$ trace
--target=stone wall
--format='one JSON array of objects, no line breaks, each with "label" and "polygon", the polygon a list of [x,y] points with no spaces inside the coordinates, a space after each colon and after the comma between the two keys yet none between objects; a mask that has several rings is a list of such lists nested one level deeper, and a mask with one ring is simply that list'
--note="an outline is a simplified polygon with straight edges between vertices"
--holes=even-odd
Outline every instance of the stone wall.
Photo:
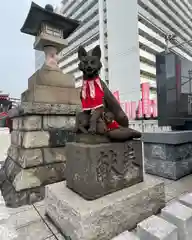
[{"label": "stone wall", "polygon": [[66,141],[71,140],[69,139],[74,137],[71,131],[74,126],[75,122],[75,116],[60,116],[46,115],[44,116],[35,115],[29,116],[20,117],[13,119],[13,131],[11,135],[11,144],[15,145],[19,147],[27,148],[31,149],[32,148],[53,147],[57,147],[65,145]]},{"label": "stone wall", "polygon": [[72,130],[74,128],[75,120],[75,106],[71,106],[59,104],[55,105],[51,104],[22,103],[22,111],[18,116],[13,118],[13,130],[10,136],[11,145],[9,146],[7,157],[3,165],[1,172],[1,188],[3,196],[7,205],[14,207],[35,202],[44,199],[44,186],[48,184],[54,183],[65,179],[65,168],[66,164],[65,151],[65,146],[66,142],[73,141],[75,136]]}]

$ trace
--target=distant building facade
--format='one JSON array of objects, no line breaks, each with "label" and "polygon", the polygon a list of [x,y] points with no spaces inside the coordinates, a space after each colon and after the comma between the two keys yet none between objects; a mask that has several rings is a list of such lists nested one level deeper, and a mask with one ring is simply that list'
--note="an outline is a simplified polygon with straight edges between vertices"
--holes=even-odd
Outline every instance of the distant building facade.
[{"label": "distant building facade", "polygon": [[[69,46],[63,50],[60,55],[60,66],[64,73],[69,73],[73,74],[76,80],[76,87],[81,86],[82,80],[82,74],[78,69],[77,49],[80,44],[84,46],[86,50],[90,50],[98,44],[101,46],[103,57],[102,61],[104,66],[102,74],[102,79],[109,83],[110,88],[114,91],[119,90],[121,100],[137,100],[140,96],[140,92],[138,87],[141,83],[146,82],[150,83],[150,93],[152,98],[156,96],[156,79],[155,54],[164,50],[166,46],[165,35],[172,34],[176,34],[176,40],[170,47],[188,40],[192,39],[192,26],[191,19],[192,11],[191,0],[147,0],[141,0],[135,1],[121,0],[121,4],[116,0],[63,0],[60,9],[56,10],[65,16],[82,21],[81,25],[68,39]],[[192,42],[187,43],[173,48],[174,51],[192,61]]]}]

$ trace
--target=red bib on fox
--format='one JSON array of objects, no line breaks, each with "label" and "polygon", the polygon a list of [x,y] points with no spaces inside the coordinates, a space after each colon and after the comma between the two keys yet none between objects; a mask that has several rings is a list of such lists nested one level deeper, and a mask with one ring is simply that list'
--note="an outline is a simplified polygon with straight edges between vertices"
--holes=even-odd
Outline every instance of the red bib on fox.
[{"label": "red bib on fox", "polygon": [[97,77],[96,78],[88,80],[83,80],[82,93],[82,100],[81,98],[82,108],[84,110],[89,110],[96,109],[103,106],[103,102],[104,94],[103,88],[102,88],[100,79],[101,78]]}]

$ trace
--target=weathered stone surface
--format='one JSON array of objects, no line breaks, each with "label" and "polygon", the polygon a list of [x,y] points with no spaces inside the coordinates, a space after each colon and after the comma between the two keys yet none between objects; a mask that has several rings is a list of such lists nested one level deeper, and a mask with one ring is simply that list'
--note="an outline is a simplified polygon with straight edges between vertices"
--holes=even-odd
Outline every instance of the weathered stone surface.
[{"label": "weathered stone surface", "polygon": [[75,139],[75,133],[72,132],[72,130],[66,129],[54,129],[54,128],[48,131],[29,131],[31,132],[23,131],[12,131],[11,136],[11,144],[15,145],[16,146],[28,149],[36,148],[51,147],[56,147],[65,146],[67,142],[73,142]]},{"label": "weathered stone surface", "polygon": [[11,145],[8,150],[8,156],[14,160],[14,162],[18,163],[22,168],[28,168],[37,166],[45,164],[43,165],[45,165],[53,163],[66,162],[65,147],[49,148],[43,148],[27,149],[16,147],[18,146]]},{"label": "weathered stone surface", "polygon": [[20,170],[21,172],[21,167],[17,164],[9,157],[7,157],[2,168],[1,167],[0,172],[5,172],[6,177],[8,178],[10,182],[13,182],[17,174],[19,174]]},{"label": "weathered stone surface", "polygon": [[67,104],[80,104],[80,96],[79,92],[75,87],[73,88],[68,88],[51,86],[41,85],[35,85],[34,88],[29,90],[23,94],[22,95],[22,101],[32,102],[36,102],[51,103],[56,104],[60,103]]},{"label": "weathered stone surface", "polygon": [[66,156],[67,160],[66,171],[66,176],[67,186],[73,190],[78,193],[86,199],[90,200],[95,199],[110,193],[121,189],[125,187],[131,186],[140,182],[143,181],[142,151],[141,141],[136,140],[123,143],[112,143],[92,145],[85,144],[79,143],[67,143],[66,148]]},{"label": "weathered stone surface", "polygon": [[157,143],[171,145],[177,145],[181,144],[188,143],[192,142],[192,131],[162,131],[158,132],[146,132],[142,134],[142,140],[146,143]]},{"label": "weathered stone surface", "polygon": [[18,207],[29,204],[29,205],[39,201],[43,200],[45,195],[45,188],[44,186],[36,188],[26,190],[22,191],[16,192],[12,184],[7,180],[5,181],[4,181],[1,187],[1,191],[7,207],[15,208]]},{"label": "weathered stone surface", "polygon": [[162,217],[169,222],[177,226],[178,230],[178,238],[184,240],[191,240],[192,232],[192,209],[178,202],[174,202],[162,209],[161,214]]},{"label": "weathered stone surface", "polygon": [[75,138],[75,133],[74,133],[70,130],[60,129],[62,130],[58,129],[53,129],[49,131],[50,138],[49,139],[49,146],[52,147],[56,147],[65,146],[67,142],[73,142]]},{"label": "weathered stone surface", "polygon": [[13,185],[15,189],[17,192],[22,190],[24,189],[28,189],[38,187],[40,187],[42,184],[40,180],[35,174],[35,170],[33,169],[21,170],[15,177],[13,181]]},{"label": "weathered stone surface", "polygon": [[11,144],[8,149],[7,154],[7,155],[15,161],[16,160],[19,158],[19,148],[16,146],[12,144]]},{"label": "weathered stone surface", "polygon": [[22,133],[18,131],[12,131],[11,134],[11,144],[18,146],[21,146],[22,142]]},{"label": "weathered stone surface", "polygon": [[112,239],[113,240],[139,240],[139,238],[132,233],[128,231],[126,231],[117,236]]},{"label": "weathered stone surface", "polygon": [[65,147],[58,147],[56,148],[45,148],[43,149],[44,157],[44,163],[47,164],[53,163],[60,162],[66,163],[66,160]]},{"label": "weathered stone surface", "polygon": [[186,143],[178,145],[174,145],[157,143],[144,143],[144,158],[145,170],[147,173],[157,175],[162,177],[171,179],[176,180],[189,174],[192,172],[192,143]]},{"label": "weathered stone surface", "polygon": [[19,149],[19,156],[18,160],[17,160],[20,165],[22,168],[26,168],[42,165],[43,163],[43,159],[42,150],[40,149]]},{"label": "weathered stone surface", "polygon": [[137,230],[139,237],[143,240],[178,240],[178,238],[177,227],[161,218],[153,215],[153,216],[150,217],[137,225]]},{"label": "weathered stone surface", "polygon": [[13,129],[16,130],[26,130],[28,131],[41,130],[42,126],[42,117],[40,116],[35,115],[33,116],[26,116],[15,118],[13,120]]},{"label": "weathered stone surface", "polygon": [[65,88],[75,88],[75,82],[74,78],[72,74],[63,74],[62,70],[60,68],[56,68],[50,67],[46,65],[43,65],[41,69],[37,70],[28,80],[28,88],[31,89],[35,86],[33,85],[40,85],[53,86]]},{"label": "weathered stone surface", "polygon": [[21,147],[26,148],[32,148],[45,147],[49,146],[49,132],[43,131],[36,131],[26,132],[16,131],[12,131],[11,136],[11,144]]},{"label": "weathered stone surface", "polygon": [[22,135],[22,147],[27,148],[32,148],[45,147],[49,146],[49,133],[45,131],[36,131],[32,132],[23,132]]},{"label": "weathered stone surface", "polygon": [[75,116],[77,111],[79,111],[81,110],[81,106],[79,105],[58,104],[42,103],[26,102],[22,102],[20,108],[20,115],[24,115],[33,114],[38,115],[36,114],[48,115],[46,114],[55,115],[68,115]]},{"label": "weathered stone surface", "polygon": [[184,195],[179,198],[179,200],[180,202],[188,207],[192,208],[192,193],[188,193]]},{"label": "weathered stone surface", "polygon": [[42,150],[40,149],[27,149],[16,147],[18,146],[11,145],[8,150],[8,156],[9,156],[17,163],[23,168],[27,168],[35,166],[42,165],[43,163],[43,159]]},{"label": "weathered stone surface", "polygon": [[57,129],[73,129],[75,126],[75,116],[54,116],[46,115],[48,116],[43,116],[43,129],[45,130],[49,130],[54,128]]},{"label": "weathered stone surface", "polygon": [[87,201],[66,187],[66,186],[63,182],[47,186],[46,189],[46,198],[45,196],[46,211],[48,215],[54,222],[59,229],[67,236],[74,240],[109,240],[124,231],[133,229],[137,223],[150,216],[157,213],[165,204],[164,183],[160,181],[148,178],[143,182],[116,192],[93,201]]},{"label": "weathered stone surface", "polygon": [[88,134],[78,133],[77,135],[76,133],[75,142],[89,144],[96,144],[105,143],[109,143],[111,142],[109,138],[105,136],[101,135],[94,135]]},{"label": "weathered stone surface", "polygon": [[16,191],[19,191],[32,188],[38,187],[49,184],[64,180],[65,178],[65,163],[58,163],[35,167],[31,168],[23,169],[10,158],[8,157],[6,160],[4,165],[1,171],[5,172],[5,174],[7,178],[13,185]]},{"label": "weathered stone surface", "polygon": [[20,118],[16,117],[18,118],[14,118],[13,121],[13,130],[16,130],[20,128],[20,120],[19,122]]}]

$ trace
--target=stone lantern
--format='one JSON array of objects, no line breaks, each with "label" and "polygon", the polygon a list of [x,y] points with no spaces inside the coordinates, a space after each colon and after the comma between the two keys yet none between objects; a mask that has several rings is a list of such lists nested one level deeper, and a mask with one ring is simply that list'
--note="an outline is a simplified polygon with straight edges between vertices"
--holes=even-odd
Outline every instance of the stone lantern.
[{"label": "stone lantern", "polygon": [[[32,2],[29,12],[22,28],[21,27],[21,32],[35,37],[35,41],[33,46],[35,50],[43,51],[45,55],[45,61],[43,67],[35,72],[28,80],[28,89],[24,92],[22,94],[21,100],[25,102],[27,101],[52,103],[54,102],[63,103],[63,101],[66,101],[66,88],[73,88],[74,93],[70,93],[71,98],[76,101],[79,97],[75,89],[75,82],[73,76],[68,74],[63,74],[61,70],[58,65],[58,53],[62,51],[67,45],[67,39],[76,29],[79,26],[80,22],[63,16],[54,12],[52,5],[47,4],[44,8]],[[57,91],[53,91],[53,87],[60,87]],[[52,89],[49,87],[52,86]]]},{"label": "stone lantern", "polygon": [[63,74],[62,70],[59,68],[57,55],[61,50],[67,46],[67,37],[72,34],[79,25],[79,22],[54,13],[52,5],[47,5],[43,8],[32,2],[28,15],[22,28],[21,32],[35,37],[34,49],[45,52],[45,60],[44,65],[33,74],[28,80],[28,89],[21,94],[21,105],[14,109],[9,114],[13,121],[13,125],[11,135],[11,141],[4,167],[0,170],[0,188],[7,206],[16,207],[27,204],[31,204],[43,199],[45,195],[45,186],[65,179],[65,168],[66,164],[65,149],[65,143],[74,140],[74,134],[72,130],[74,128],[76,111],[80,109],[80,98],[79,91],[75,87],[75,81],[73,75],[67,74]]}]

